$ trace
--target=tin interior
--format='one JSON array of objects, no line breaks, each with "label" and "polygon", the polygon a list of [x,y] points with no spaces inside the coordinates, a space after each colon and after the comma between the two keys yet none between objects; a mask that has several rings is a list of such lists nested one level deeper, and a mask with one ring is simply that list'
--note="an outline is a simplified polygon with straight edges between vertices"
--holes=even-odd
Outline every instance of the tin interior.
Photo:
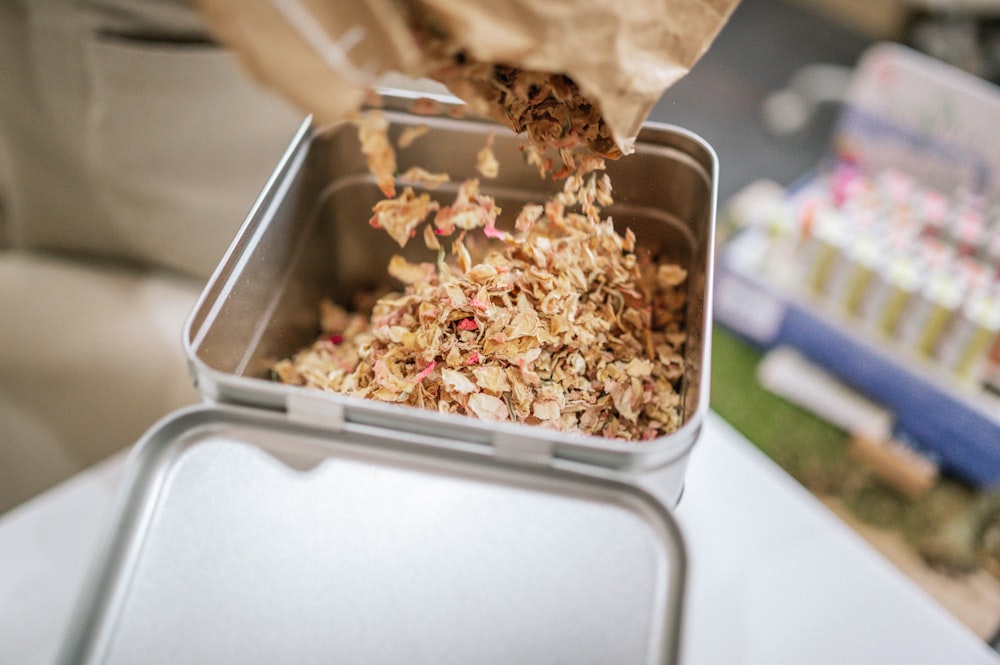
[{"label": "tin interior", "polygon": [[[357,289],[384,285],[389,257],[400,252],[412,260],[436,259],[417,237],[403,251],[384,231],[373,229],[367,223],[373,205],[381,198],[361,156],[355,129],[344,127],[324,135],[315,135],[306,127],[293,143],[189,321],[186,343],[199,388],[207,398],[283,409],[292,387],[268,381],[270,365],[311,343],[318,332],[318,303],[326,296],[348,305]],[[685,349],[688,372],[682,387],[686,428],[642,447],[667,446],[666,440],[684,439],[686,449],[694,440],[708,401],[710,284],[716,178],[714,154],[699,138],[667,125],[644,127],[635,155],[608,163],[616,204],[607,210],[619,230],[632,229],[642,250],[653,252],[660,261],[679,263],[688,269],[688,339]],[[482,192],[493,195],[503,210],[497,227],[509,229],[524,203],[542,202],[563,183],[541,178],[519,153],[519,138],[491,123],[388,111],[393,141],[404,127],[423,124],[432,131],[396,154],[400,173],[412,165],[450,174],[455,181],[474,175],[474,157],[492,131],[495,135],[494,151],[500,163],[500,176],[496,180],[480,179]],[[453,200],[457,182],[434,189],[431,195],[445,203]],[[608,450],[616,445],[596,437],[580,437],[594,440],[583,447]]]},{"label": "tin interior", "polygon": [[399,442],[352,425],[337,433],[292,424],[272,411],[202,407],[170,417],[147,435],[132,457],[112,535],[65,649],[63,663],[398,663],[431,664],[572,663],[584,665],[673,663],[677,655],[685,555],[675,522],[656,499],[627,482],[503,461],[474,446],[464,448],[434,440]]}]

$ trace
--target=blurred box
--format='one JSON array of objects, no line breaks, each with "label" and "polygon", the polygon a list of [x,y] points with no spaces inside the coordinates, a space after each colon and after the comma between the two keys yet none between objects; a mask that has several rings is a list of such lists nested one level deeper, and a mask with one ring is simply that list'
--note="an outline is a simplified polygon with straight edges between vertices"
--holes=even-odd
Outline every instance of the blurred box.
[{"label": "blurred box", "polygon": [[898,430],[947,470],[978,487],[994,486],[1000,477],[1000,179],[1000,91],[996,86],[901,46],[881,43],[868,51],[858,64],[830,145],[829,157],[787,191],[758,188],[750,201],[734,201],[742,226],[721,250],[717,268],[715,310],[716,320],[763,348],[788,345],[894,413]]}]

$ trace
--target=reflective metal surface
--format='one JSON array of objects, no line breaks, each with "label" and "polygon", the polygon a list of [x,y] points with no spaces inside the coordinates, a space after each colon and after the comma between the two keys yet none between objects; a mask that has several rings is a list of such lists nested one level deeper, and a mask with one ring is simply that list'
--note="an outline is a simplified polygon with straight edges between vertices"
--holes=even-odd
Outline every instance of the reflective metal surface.
[{"label": "reflective metal surface", "polygon": [[415,438],[402,445],[389,430],[346,424],[341,430],[293,424],[280,414],[230,407],[201,407],[172,416],[148,434],[131,459],[112,534],[63,653],[62,663],[236,663],[500,664],[519,663],[628,664],[676,662],[685,565],[681,539],[671,515],[659,501],[618,474],[537,467],[491,455],[486,448]]}]

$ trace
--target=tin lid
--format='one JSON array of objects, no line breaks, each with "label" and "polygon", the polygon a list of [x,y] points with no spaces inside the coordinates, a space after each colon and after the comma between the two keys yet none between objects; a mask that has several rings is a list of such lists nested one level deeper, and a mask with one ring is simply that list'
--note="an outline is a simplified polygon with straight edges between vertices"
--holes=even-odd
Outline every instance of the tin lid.
[{"label": "tin lid", "polygon": [[644,664],[676,662],[686,559],[680,534],[669,512],[652,496],[617,473],[553,461],[547,467],[497,455],[482,446],[414,436],[402,441],[388,430],[346,423],[339,433],[258,410],[204,406],[177,413],[150,430],[133,454],[111,535],[81,603],[61,663],[286,663],[447,664],[503,663]]}]

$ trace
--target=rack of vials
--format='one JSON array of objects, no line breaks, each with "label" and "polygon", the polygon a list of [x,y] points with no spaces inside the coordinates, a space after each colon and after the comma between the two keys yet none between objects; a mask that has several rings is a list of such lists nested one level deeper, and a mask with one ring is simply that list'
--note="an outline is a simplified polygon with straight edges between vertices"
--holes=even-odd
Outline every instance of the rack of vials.
[{"label": "rack of vials", "polygon": [[835,161],[789,191],[764,182],[743,191],[728,208],[739,229],[720,251],[715,312],[718,321],[767,348],[790,345],[894,413],[900,435],[946,467],[978,485],[994,485],[1000,473],[1000,204],[962,190],[940,191],[895,168],[869,173],[848,161]]},{"label": "rack of vials", "polygon": [[887,169],[870,177],[848,163],[840,163],[790,198],[786,212],[774,217],[773,250],[787,259],[809,298],[821,300],[843,312],[852,326],[865,329],[871,337],[900,348],[934,367],[960,390],[1000,392],[1000,225],[1000,206],[964,191],[944,193],[920,184],[899,170]]}]

